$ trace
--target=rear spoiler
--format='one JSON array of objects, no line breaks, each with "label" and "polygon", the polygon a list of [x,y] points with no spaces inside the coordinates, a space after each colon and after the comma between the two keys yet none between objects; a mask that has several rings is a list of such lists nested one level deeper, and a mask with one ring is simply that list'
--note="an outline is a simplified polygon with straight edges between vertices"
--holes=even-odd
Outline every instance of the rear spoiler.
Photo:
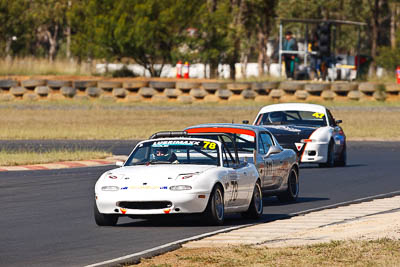
[{"label": "rear spoiler", "polygon": [[178,137],[187,137],[188,135],[188,133],[184,131],[160,131],[162,132],[158,132],[152,135],[151,135],[149,139],[163,138]]}]

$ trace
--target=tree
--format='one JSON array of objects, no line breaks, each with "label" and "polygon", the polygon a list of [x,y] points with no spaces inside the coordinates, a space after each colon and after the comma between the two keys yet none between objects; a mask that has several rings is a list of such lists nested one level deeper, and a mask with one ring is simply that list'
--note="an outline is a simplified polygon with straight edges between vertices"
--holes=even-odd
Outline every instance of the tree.
[{"label": "tree", "polygon": [[17,53],[26,49],[26,43],[32,38],[31,34],[32,30],[32,20],[26,12],[29,8],[30,4],[28,0],[17,0],[13,1],[5,0],[0,0],[0,43],[3,53],[6,57],[10,57],[13,53],[13,52]]},{"label": "tree", "polygon": [[198,18],[193,22],[193,26],[198,29],[198,34],[192,39],[193,43],[191,43],[193,50],[197,50],[199,60],[210,65],[210,77],[215,79],[218,75],[218,67],[219,63],[226,62],[227,56],[226,52],[230,44],[227,38],[227,33],[229,29],[229,25],[231,18],[229,11],[229,5],[227,1],[208,0],[203,2],[203,4],[199,7]]},{"label": "tree", "polygon": [[369,73],[371,74],[376,73],[376,59],[378,50],[377,50],[379,43],[381,37],[379,33],[384,22],[391,18],[387,13],[388,1],[386,0],[366,0],[369,8],[370,17],[370,21],[369,19],[371,30],[372,28],[371,35],[371,53],[372,61],[370,65],[370,69]]},{"label": "tree", "polygon": [[[126,1],[122,0],[86,0],[71,9],[71,19],[75,33],[73,40],[73,50],[81,57],[89,57],[104,58],[108,61],[125,57],[133,58],[139,64],[148,70],[152,76],[159,76],[165,64],[171,62],[174,54],[180,46],[186,34],[186,30],[189,26],[198,5],[195,1],[186,0],[182,1],[164,0],[165,1],[149,0]],[[158,69],[155,64],[161,64]]]},{"label": "tree", "polygon": [[269,72],[270,59],[267,56],[267,43],[274,26],[276,26],[274,19],[276,15],[276,7],[279,0],[254,0],[250,2],[249,13],[254,14],[252,17],[252,24],[250,27],[255,30],[255,34],[257,39],[258,61],[257,59],[258,67],[258,73],[261,77],[264,73],[264,64],[267,64]]},{"label": "tree", "polygon": [[[150,72],[152,76],[159,76],[165,64],[171,62],[174,55],[181,46],[187,35],[186,30],[191,26],[192,20],[195,16],[198,6],[197,1],[183,0],[181,1],[167,0],[160,1],[156,0],[139,0],[134,2],[125,1],[121,1],[118,6],[120,16],[116,30],[117,37],[119,46],[124,56],[131,57],[138,63],[145,67]],[[155,67],[156,63],[160,63],[160,68]]]},{"label": "tree", "polygon": [[235,64],[240,61],[241,43],[242,40],[245,40],[245,32],[244,25],[246,22],[246,18],[244,14],[247,10],[247,4],[245,0],[231,0],[230,5],[230,12],[232,15],[232,20],[229,26],[228,35],[227,37],[230,44],[227,51],[227,62],[230,67],[230,79],[235,80],[236,75],[236,71]]},{"label": "tree", "polygon": [[45,46],[48,47],[48,57],[50,61],[54,60],[56,53],[58,49],[59,43],[62,38],[62,34],[67,24],[67,20],[68,0],[36,0],[31,2],[29,11],[34,21],[36,29],[37,40]]},{"label": "tree", "polygon": [[74,55],[78,57],[78,61],[86,59],[99,58],[104,59],[108,62],[113,59],[121,57],[121,51],[119,47],[115,33],[115,30],[118,25],[118,16],[116,8],[118,1],[108,0],[81,0],[81,1],[73,3],[69,13],[69,18],[71,22],[71,30],[72,34],[71,43],[71,49]]}]

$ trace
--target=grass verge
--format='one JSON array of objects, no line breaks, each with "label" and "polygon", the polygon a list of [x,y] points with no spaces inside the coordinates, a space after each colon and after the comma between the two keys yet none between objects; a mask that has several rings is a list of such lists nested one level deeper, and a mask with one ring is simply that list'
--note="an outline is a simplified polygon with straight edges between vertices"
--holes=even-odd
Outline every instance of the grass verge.
[{"label": "grass verge", "polygon": [[[271,103],[262,103],[251,101],[230,102],[209,104],[205,103],[195,103],[191,105],[186,105],[174,103],[108,103],[96,101],[79,102],[68,100],[56,102],[20,102],[4,103],[0,104],[0,139],[12,140],[17,139],[99,139],[141,139],[149,137],[154,132],[165,130],[181,130],[185,127],[201,123],[218,122],[230,123],[245,120],[253,121],[261,107]],[[349,139],[366,139],[399,140],[400,124],[400,102],[384,104],[376,102],[369,103],[362,103],[320,102],[332,108],[335,118],[343,120],[342,126]]]},{"label": "grass verge", "polygon": [[112,156],[110,152],[95,150],[53,150],[41,152],[33,151],[18,151],[0,150],[0,166],[13,166],[20,165],[35,164],[50,163],[60,161],[72,161],[79,160],[96,159],[100,159]]},{"label": "grass verge", "polygon": [[0,59],[0,75],[4,76],[21,75],[33,76],[38,75],[91,75],[91,70],[87,64],[79,64],[75,61],[72,61],[65,59],[64,60],[58,59],[52,62],[46,59],[37,58],[33,57],[26,57],[24,58],[4,59]]},{"label": "grass verge", "polygon": [[397,266],[400,261],[400,241],[396,241],[388,239],[381,239],[370,241],[336,241],[309,246],[304,246],[284,248],[257,248],[249,246],[243,246],[224,248],[211,248],[181,249],[171,252],[149,259],[143,259],[140,264],[134,266],[144,266],[161,267],[178,266],[182,267],[224,266]]}]

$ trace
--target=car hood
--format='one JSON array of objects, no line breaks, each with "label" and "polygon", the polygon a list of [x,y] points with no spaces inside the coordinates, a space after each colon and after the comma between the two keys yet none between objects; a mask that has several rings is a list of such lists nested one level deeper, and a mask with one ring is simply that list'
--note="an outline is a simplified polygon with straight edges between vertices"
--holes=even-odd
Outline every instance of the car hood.
[{"label": "car hood", "polygon": [[[149,186],[154,185],[167,186],[173,182],[177,179],[178,175],[184,174],[195,173],[200,173],[217,167],[218,166],[204,165],[188,165],[166,164],[160,164],[156,165],[147,165],[131,166],[123,167],[108,171],[104,175],[104,181],[111,182],[121,185],[119,186],[145,185]],[[113,179],[109,178],[111,175]]]},{"label": "car hood", "polygon": [[308,139],[315,130],[319,128],[315,127],[306,126],[290,125],[269,125],[267,126],[262,126],[271,132],[275,137],[278,141],[281,146],[285,148],[294,149],[296,152],[297,150],[295,143],[299,143],[303,139]]}]

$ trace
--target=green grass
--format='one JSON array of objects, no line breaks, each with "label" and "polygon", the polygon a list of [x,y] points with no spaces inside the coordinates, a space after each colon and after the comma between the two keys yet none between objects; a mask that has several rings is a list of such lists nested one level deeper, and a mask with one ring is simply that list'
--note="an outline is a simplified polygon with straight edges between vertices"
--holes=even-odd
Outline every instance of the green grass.
[{"label": "green grass", "polygon": [[52,163],[50,162],[67,161],[83,160],[92,159],[102,159],[113,155],[109,152],[97,150],[68,150],[64,149],[62,150],[52,150],[43,152],[29,151],[19,150],[21,151],[0,150],[0,166],[11,166],[31,164]]},{"label": "green grass", "polygon": [[[30,102],[23,101],[0,103],[0,139],[10,140],[15,139],[104,139],[141,139],[149,137],[154,132],[166,130],[181,130],[186,127],[200,123],[219,122],[231,123],[232,121],[240,123],[245,120],[253,121],[261,107],[271,102],[260,103],[253,101],[228,102],[220,103],[197,103],[186,105],[169,102],[161,104],[149,103],[110,103],[99,101],[90,101],[78,102],[70,100],[52,102],[48,101]],[[388,140],[399,139],[400,125],[400,102],[393,101],[388,103],[376,102],[318,102],[331,107],[335,118],[343,120],[343,127],[349,139],[379,139]]]},{"label": "green grass", "polygon": [[188,266],[192,267],[215,266],[286,266],[361,266],[398,266],[400,261],[400,240],[395,241],[387,239],[382,239],[371,241],[336,241],[309,246],[304,246],[284,248],[257,248],[249,246],[242,246],[226,248],[211,248],[181,249],[171,252],[149,259],[143,259],[141,263],[134,266],[177,266],[184,267]]}]

